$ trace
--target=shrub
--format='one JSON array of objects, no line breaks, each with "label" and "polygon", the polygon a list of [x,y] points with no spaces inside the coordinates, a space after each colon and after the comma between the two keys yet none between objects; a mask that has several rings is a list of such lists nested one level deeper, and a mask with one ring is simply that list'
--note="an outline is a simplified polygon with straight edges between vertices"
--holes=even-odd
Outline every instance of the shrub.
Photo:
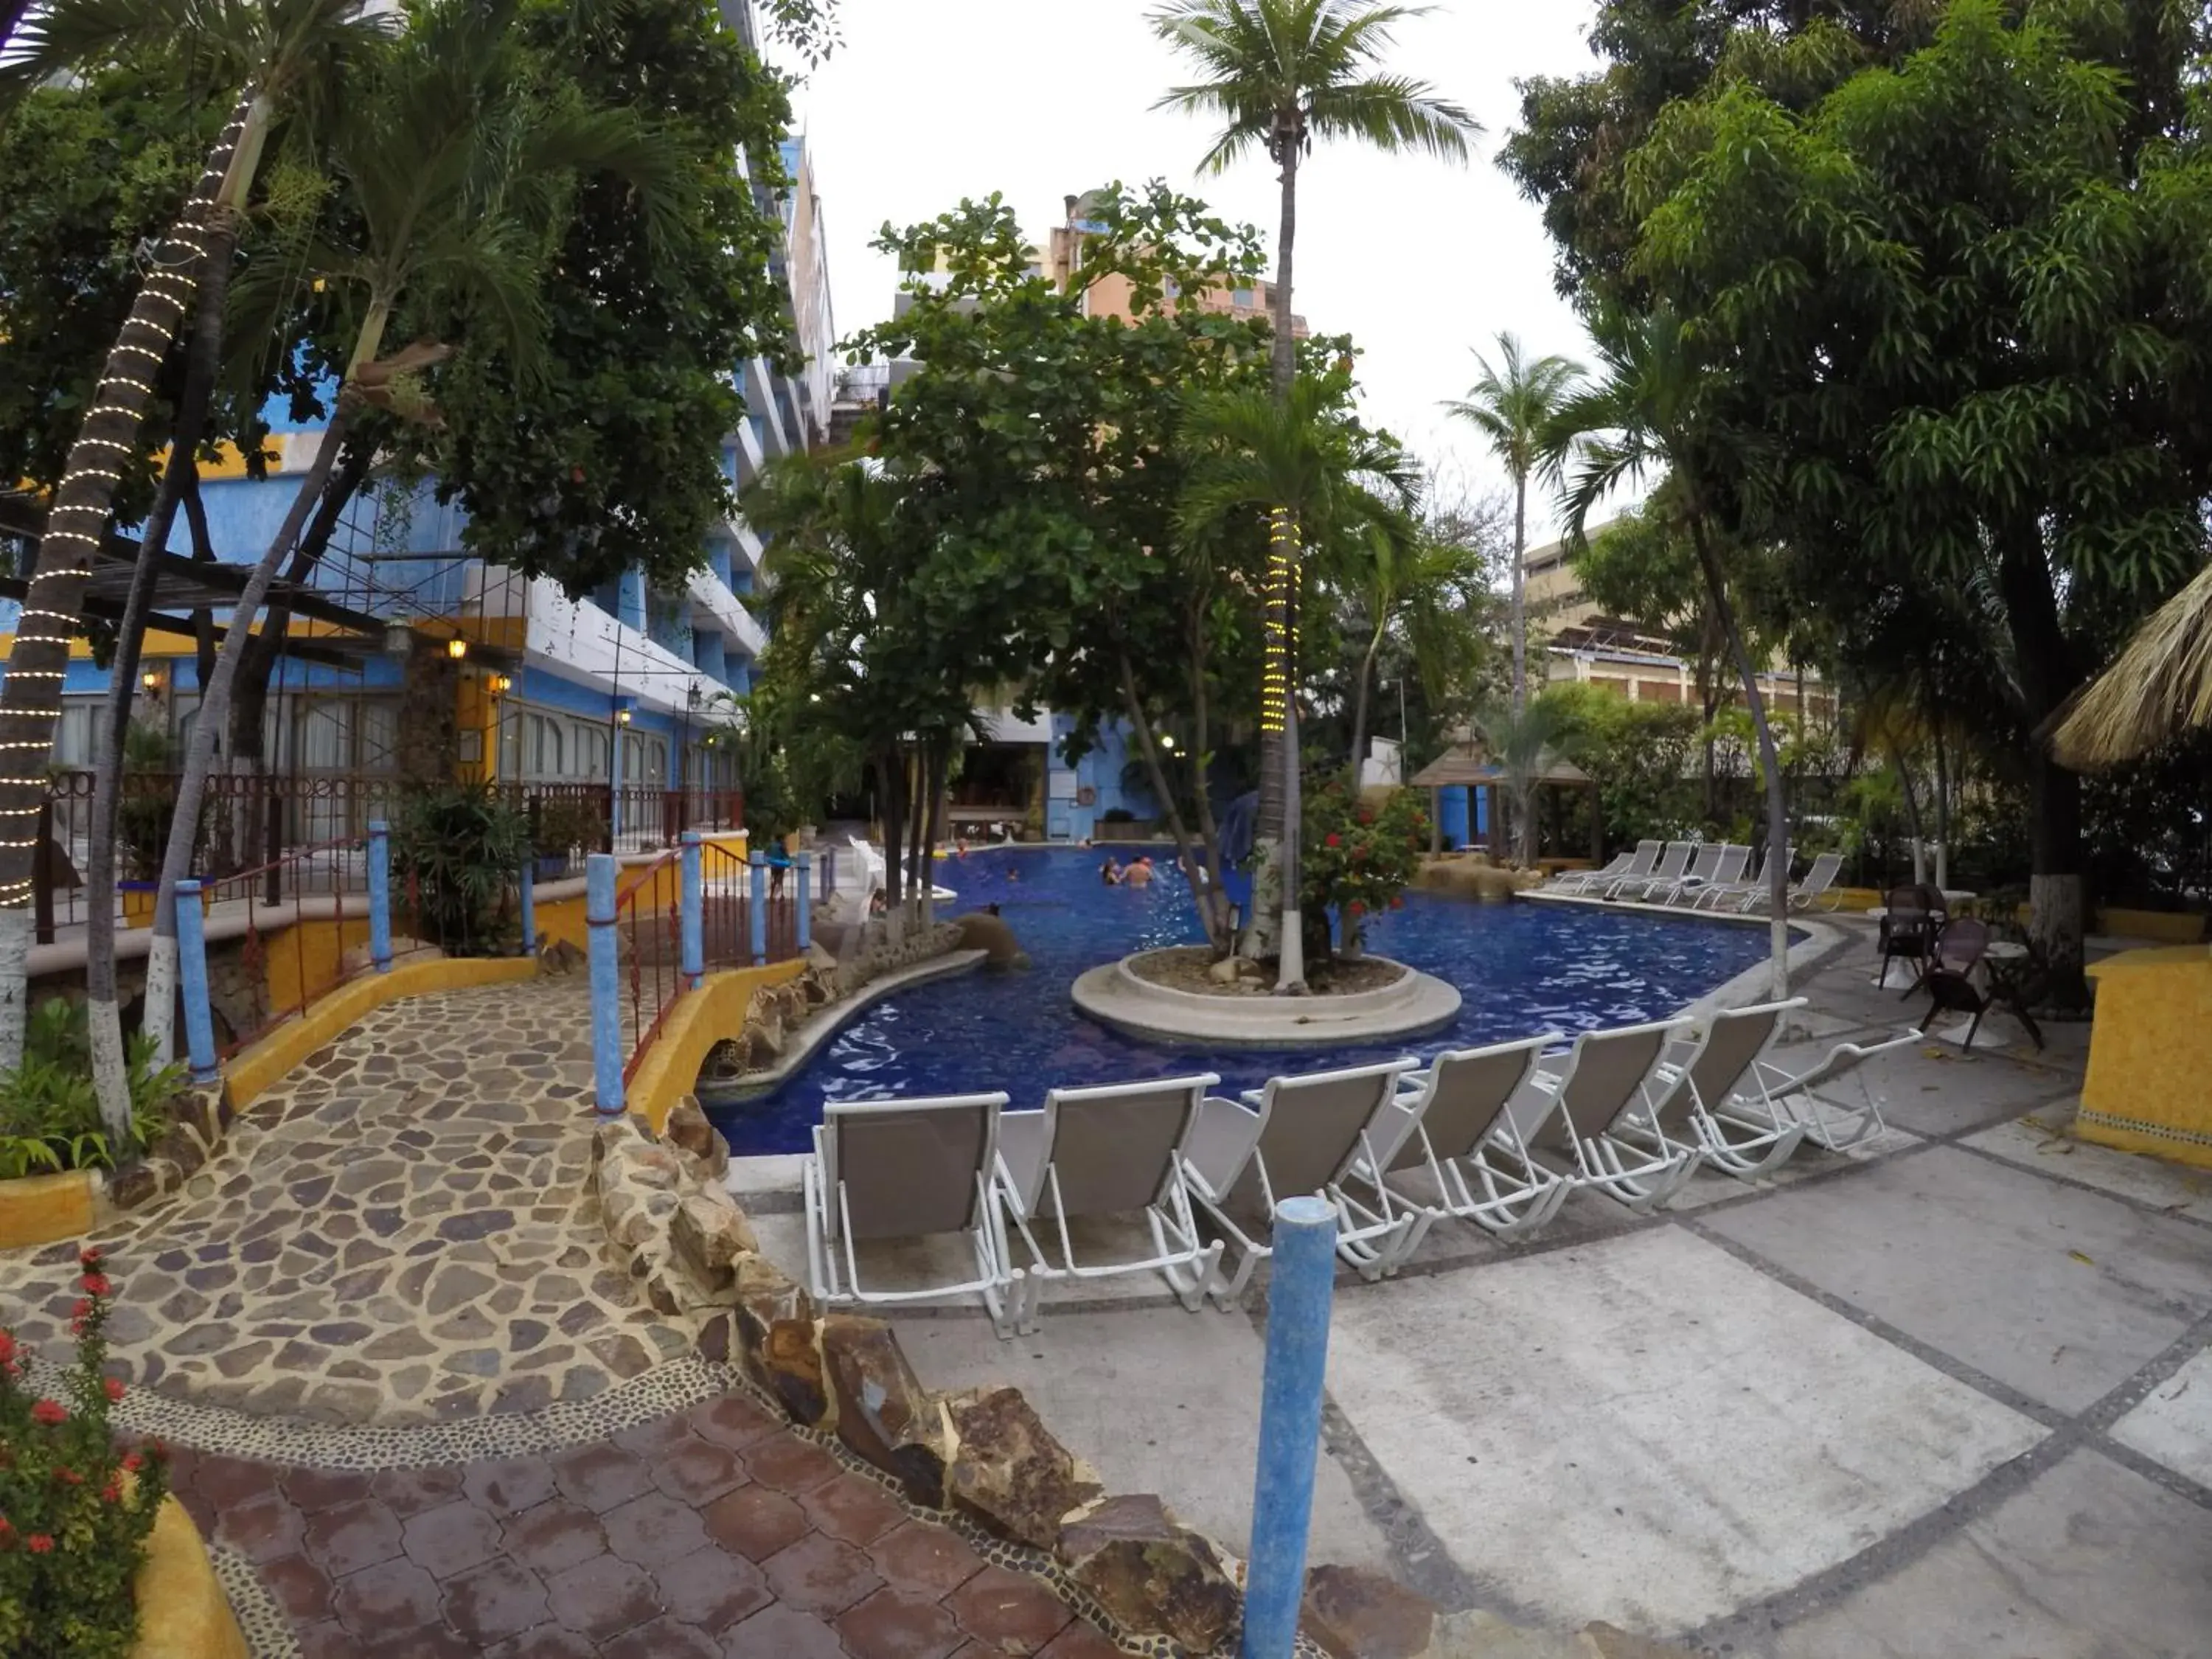
[{"label": "shrub", "polygon": [[[112,1168],[118,1162],[101,1121],[92,1076],[87,1016],[82,1004],[55,997],[40,1005],[27,1025],[23,1062],[15,1072],[0,1076],[0,1179],[77,1169]],[[153,1143],[167,1127],[166,1104],[182,1085],[185,1070],[181,1065],[157,1066],[152,1040],[141,1034],[131,1037],[127,1054],[132,1113],[132,1152]]]},{"label": "shrub", "polygon": [[1401,905],[1402,893],[1418,874],[1430,827],[1417,790],[1398,789],[1378,809],[1350,794],[1340,780],[1310,782],[1304,804],[1301,854],[1301,908],[1309,920],[1337,912],[1342,948],[1349,952],[1358,948],[1363,915]]},{"label": "shrub", "polygon": [[523,860],[532,854],[527,819],[505,799],[485,786],[453,786],[422,793],[407,799],[392,832],[390,849],[394,878],[411,882],[416,929],[453,955],[495,954],[507,913],[508,884],[518,877]]},{"label": "shrub", "polygon": [[581,848],[588,852],[599,850],[606,826],[605,815],[595,803],[577,795],[561,795],[543,799],[538,803],[532,848],[538,857],[562,858]]},{"label": "shrub", "polygon": [[27,1366],[10,1333],[0,1328],[0,1653],[33,1659],[124,1659],[134,1644],[139,1620],[132,1584],[167,1486],[166,1452],[156,1442],[143,1451],[118,1452],[108,1414],[123,1386],[100,1374],[112,1290],[96,1249],[81,1254],[82,1275],[73,1321],[77,1356],[52,1396],[28,1387]]}]

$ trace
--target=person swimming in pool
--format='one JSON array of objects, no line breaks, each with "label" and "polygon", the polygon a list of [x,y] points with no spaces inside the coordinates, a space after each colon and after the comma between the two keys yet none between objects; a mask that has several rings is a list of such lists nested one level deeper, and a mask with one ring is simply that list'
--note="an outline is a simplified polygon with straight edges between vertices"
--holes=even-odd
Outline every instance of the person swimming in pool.
[{"label": "person swimming in pool", "polygon": [[1140,888],[1148,886],[1152,878],[1153,871],[1152,861],[1149,857],[1139,857],[1128,866],[1122,878],[1126,884]]},{"label": "person swimming in pool", "polygon": [[1109,855],[1100,867],[1100,875],[1103,884],[1108,885],[1117,885],[1121,884],[1124,878],[1122,868],[1115,859]]}]

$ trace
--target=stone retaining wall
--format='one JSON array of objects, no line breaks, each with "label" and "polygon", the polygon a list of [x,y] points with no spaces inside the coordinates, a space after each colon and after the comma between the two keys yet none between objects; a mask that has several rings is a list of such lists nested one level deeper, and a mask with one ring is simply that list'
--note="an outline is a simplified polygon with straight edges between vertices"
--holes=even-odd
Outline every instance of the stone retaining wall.
[{"label": "stone retaining wall", "polygon": [[[1016,1388],[934,1393],[921,1384],[885,1321],[826,1309],[761,1253],[750,1224],[725,1187],[728,1146],[691,1099],[672,1112],[664,1138],[625,1117],[597,1131],[592,1177],[611,1237],[656,1310],[697,1321],[702,1356],[735,1365],[800,1429],[830,1437],[895,1485],[908,1500],[1030,1553],[1048,1578],[1075,1594],[1129,1652],[1157,1656],[1226,1654],[1236,1650],[1245,1565],[1220,1544],[1183,1525],[1158,1495],[1108,1495],[1094,1470],[1057,1441]],[[1320,1565],[1309,1572],[1299,1651],[1344,1659],[1662,1659],[1683,1653],[1596,1624],[1575,1635],[1522,1632],[1479,1612],[1449,1613],[1383,1575],[1362,1569]]]}]

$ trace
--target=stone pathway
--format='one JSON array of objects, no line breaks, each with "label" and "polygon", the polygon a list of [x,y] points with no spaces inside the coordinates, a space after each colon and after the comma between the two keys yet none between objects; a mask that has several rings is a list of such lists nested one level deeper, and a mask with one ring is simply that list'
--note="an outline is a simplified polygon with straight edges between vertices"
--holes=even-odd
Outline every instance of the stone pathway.
[{"label": "stone pathway", "polygon": [[1106,1659],[1116,1650],[1038,1582],[988,1565],[955,1533],[912,1517],[887,1492],[785,1428],[747,1397],[724,1395],[562,1450],[427,1466],[334,1469],[179,1451],[174,1463],[177,1494],[217,1548],[249,1561],[284,1616],[303,1659],[492,1655],[499,1659],[980,1659],[990,1656]]},{"label": "stone pathway", "polygon": [[[99,1235],[122,1293],[109,1331],[114,1355],[134,1381],[201,1401],[331,1422],[394,1424],[529,1409],[590,1396],[689,1350],[692,1332],[649,1309],[612,1261],[586,1179],[592,1127],[587,983],[577,975],[406,1000],[376,1011],[263,1098],[237,1122],[219,1156],[173,1196],[127,1216]],[[27,1340],[56,1345],[67,1323],[77,1243],[0,1255],[0,1322]]]}]

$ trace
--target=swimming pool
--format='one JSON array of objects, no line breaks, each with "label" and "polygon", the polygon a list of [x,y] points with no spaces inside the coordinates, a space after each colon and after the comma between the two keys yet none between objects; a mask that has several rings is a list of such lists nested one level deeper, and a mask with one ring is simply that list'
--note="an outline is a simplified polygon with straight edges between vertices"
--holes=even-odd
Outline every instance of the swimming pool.
[{"label": "swimming pool", "polygon": [[1455,1024],[1417,1042],[1301,1051],[1206,1050],[1140,1042],[1099,1027],[1073,1011],[1068,988],[1084,969],[1135,951],[1203,941],[1183,878],[1166,864],[1149,890],[1103,886],[1097,874],[1103,851],[1048,848],[940,861],[938,880],[957,891],[953,914],[996,902],[1034,964],[1028,972],[965,974],[900,993],[866,1010],[778,1091],[732,1102],[708,1101],[709,1113],[739,1155],[805,1151],[825,1102],[1004,1089],[1017,1109],[1037,1106],[1047,1089],[1195,1071],[1218,1072],[1230,1089],[1252,1087],[1284,1068],[1310,1070],[1497,1041],[1555,1027],[1570,1031],[1662,1017],[1764,958],[1767,931],[1703,921],[1527,904],[1485,905],[1416,893],[1369,929],[1370,948],[1454,982],[1465,999]]}]

